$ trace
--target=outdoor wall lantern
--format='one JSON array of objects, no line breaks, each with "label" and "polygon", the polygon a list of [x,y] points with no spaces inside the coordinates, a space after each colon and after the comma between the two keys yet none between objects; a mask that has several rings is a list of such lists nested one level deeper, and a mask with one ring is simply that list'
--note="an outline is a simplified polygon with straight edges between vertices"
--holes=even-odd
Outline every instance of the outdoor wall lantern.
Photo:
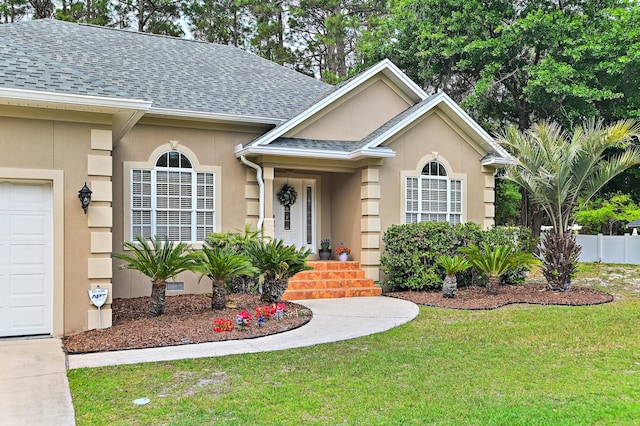
[{"label": "outdoor wall lantern", "polygon": [[81,202],[81,205],[83,209],[85,214],[87,214],[87,210],[89,205],[91,201],[91,196],[92,192],[87,186],[86,182],[85,181],[84,185],[80,191],[79,189],[78,196]]}]

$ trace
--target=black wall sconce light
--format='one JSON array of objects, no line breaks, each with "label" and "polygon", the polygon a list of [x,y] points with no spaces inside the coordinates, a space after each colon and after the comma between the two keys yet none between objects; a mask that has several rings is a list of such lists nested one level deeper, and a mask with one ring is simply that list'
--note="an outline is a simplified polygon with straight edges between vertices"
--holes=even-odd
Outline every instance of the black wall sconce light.
[{"label": "black wall sconce light", "polygon": [[79,198],[81,202],[81,205],[83,209],[85,214],[87,214],[87,210],[89,205],[91,201],[91,196],[92,192],[87,186],[86,181],[85,183],[81,190],[79,190],[78,195]]}]

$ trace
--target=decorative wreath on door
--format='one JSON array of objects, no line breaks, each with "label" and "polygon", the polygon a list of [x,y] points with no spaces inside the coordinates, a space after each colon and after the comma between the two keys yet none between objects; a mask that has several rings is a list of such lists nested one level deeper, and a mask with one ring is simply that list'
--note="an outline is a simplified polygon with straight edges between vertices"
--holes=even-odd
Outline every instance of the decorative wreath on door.
[{"label": "decorative wreath on door", "polygon": [[288,207],[294,204],[297,198],[297,192],[295,188],[287,184],[285,184],[280,190],[277,195],[279,200],[280,204],[286,207]]}]

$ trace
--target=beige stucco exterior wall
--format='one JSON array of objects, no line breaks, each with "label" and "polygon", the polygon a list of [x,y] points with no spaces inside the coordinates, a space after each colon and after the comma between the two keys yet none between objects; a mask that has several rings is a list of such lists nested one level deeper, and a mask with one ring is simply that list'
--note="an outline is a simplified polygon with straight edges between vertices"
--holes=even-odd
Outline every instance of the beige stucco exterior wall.
[{"label": "beige stucco exterior wall", "polygon": [[[138,124],[124,137],[114,150],[114,225],[113,242],[114,252],[121,252],[124,241],[130,239],[125,224],[130,213],[127,208],[129,193],[125,177],[124,162],[148,162],[155,163],[156,158],[149,159],[153,152],[168,151],[174,148],[188,155],[193,162],[205,167],[219,167],[220,174],[217,178],[221,184],[221,193],[215,195],[220,198],[220,211],[216,212],[220,219],[220,232],[240,230],[244,228],[249,213],[254,214],[256,199],[253,198],[253,187],[257,188],[255,181],[255,171],[242,164],[233,154],[234,147],[238,144],[244,144],[254,139],[257,135],[244,130],[236,132],[232,129],[206,128],[188,128],[164,122],[164,125]],[[134,297],[149,296],[151,287],[149,280],[137,271],[126,271],[119,268],[121,262],[114,260],[113,273],[114,297]],[[168,295],[180,293],[203,293],[211,291],[210,282],[206,277],[198,284],[198,275],[185,273],[176,277],[176,281],[184,283],[184,291],[177,292],[167,291]],[[242,196],[250,190],[249,200]]]},{"label": "beige stucco exterior wall", "polygon": [[285,137],[291,137],[312,139],[356,141],[363,138],[399,113],[408,108],[412,103],[403,95],[394,89],[394,85],[385,78],[381,76],[364,84],[348,96],[316,114],[317,115],[286,134]]},{"label": "beige stucco exterior wall", "polygon": [[[57,121],[60,115],[55,112],[17,109],[13,111],[4,109],[2,113],[7,115],[15,113],[15,117],[0,116],[0,147],[4,153],[0,158],[0,178],[15,180],[26,180],[51,181],[53,189],[54,217],[53,243],[54,247],[53,335],[71,334],[88,328],[90,305],[87,291],[97,282],[109,285],[110,273],[104,276],[91,265],[103,258],[109,261],[109,255],[92,253],[91,242],[90,216],[83,213],[78,198],[78,191],[86,181],[90,187],[92,181],[99,181],[107,189],[110,185],[110,177],[100,170],[101,159],[93,157],[110,157],[110,151],[102,145],[92,147],[92,138],[95,130],[110,130],[105,124],[105,116],[68,113],[68,118],[79,122]],[[91,205],[89,209],[96,207],[110,208],[110,201],[104,200]],[[101,226],[96,229],[109,234],[110,228]],[[105,316],[110,319],[109,304],[105,307]],[[90,168],[99,174],[92,176],[89,172]],[[93,123],[82,123],[81,120],[93,120]],[[101,196],[105,191],[101,190],[96,194]]]},{"label": "beige stucco exterior wall", "polygon": [[409,130],[392,141],[389,145],[397,154],[394,158],[385,159],[384,167],[380,168],[380,180],[381,196],[380,211],[381,227],[383,231],[391,225],[404,223],[403,188],[402,173],[420,170],[428,160],[435,158],[449,167],[448,172],[463,180],[463,222],[476,222],[485,228],[493,224],[493,168],[483,168],[480,161],[485,154],[468,136],[464,134],[442,114],[436,109]]},{"label": "beige stucco exterior wall", "polygon": [[361,205],[360,201],[361,191],[361,178],[360,173],[337,173],[333,175],[330,188],[331,188],[332,207],[331,212],[331,228],[332,250],[342,243],[352,249],[350,260],[360,261],[361,245],[360,231],[361,225]]}]

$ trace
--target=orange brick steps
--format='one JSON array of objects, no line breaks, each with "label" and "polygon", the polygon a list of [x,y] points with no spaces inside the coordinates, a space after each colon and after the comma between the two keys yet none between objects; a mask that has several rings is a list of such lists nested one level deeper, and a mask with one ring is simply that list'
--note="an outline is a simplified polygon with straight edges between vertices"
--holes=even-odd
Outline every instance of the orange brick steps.
[{"label": "orange brick steps", "polygon": [[367,296],[379,296],[382,292],[381,288],[374,285],[374,281],[365,277],[364,271],[360,269],[359,262],[351,261],[344,262],[336,261],[309,261],[308,264],[315,269],[298,273],[290,279],[288,288],[283,296],[283,300],[297,300],[327,298],[360,297]]}]

